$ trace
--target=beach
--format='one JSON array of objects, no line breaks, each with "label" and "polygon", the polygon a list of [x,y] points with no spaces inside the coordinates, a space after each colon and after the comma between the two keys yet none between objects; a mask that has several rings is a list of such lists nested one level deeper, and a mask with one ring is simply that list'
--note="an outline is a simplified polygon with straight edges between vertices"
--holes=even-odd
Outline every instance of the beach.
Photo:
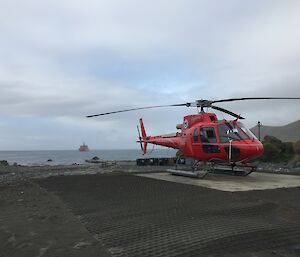
[{"label": "beach", "polygon": [[29,167],[12,166],[1,167],[0,174],[1,181],[0,190],[0,257],[83,256],[247,256],[299,256],[300,246],[300,187],[238,192],[230,192],[140,176],[146,174],[160,174],[166,167],[137,167],[134,162],[122,162],[106,168],[98,165],[80,165]]}]

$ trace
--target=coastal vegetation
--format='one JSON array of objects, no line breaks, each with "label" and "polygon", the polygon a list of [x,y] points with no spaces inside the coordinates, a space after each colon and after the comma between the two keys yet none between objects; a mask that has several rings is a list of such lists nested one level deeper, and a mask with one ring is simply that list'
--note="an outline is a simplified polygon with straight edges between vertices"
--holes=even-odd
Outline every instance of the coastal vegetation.
[{"label": "coastal vegetation", "polygon": [[296,141],[295,143],[289,142],[283,142],[279,139],[273,136],[265,136],[262,142],[264,146],[264,153],[259,159],[259,161],[266,162],[285,162],[296,161],[300,160],[299,155],[300,157],[300,140]]}]

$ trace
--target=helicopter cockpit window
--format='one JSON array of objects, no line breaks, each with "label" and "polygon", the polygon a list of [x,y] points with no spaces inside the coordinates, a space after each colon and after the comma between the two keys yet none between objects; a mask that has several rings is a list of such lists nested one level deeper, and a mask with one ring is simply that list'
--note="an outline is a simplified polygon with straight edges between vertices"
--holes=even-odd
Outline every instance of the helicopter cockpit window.
[{"label": "helicopter cockpit window", "polygon": [[242,140],[249,139],[246,132],[239,127],[239,126],[234,123],[229,123],[229,122],[227,123],[218,125],[219,134],[220,140],[221,143],[225,143],[230,141],[231,140],[233,141],[238,140]]},{"label": "helicopter cockpit window", "polygon": [[198,128],[196,128],[195,127],[193,136],[194,142],[195,143],[199,142],[198,141]]}]

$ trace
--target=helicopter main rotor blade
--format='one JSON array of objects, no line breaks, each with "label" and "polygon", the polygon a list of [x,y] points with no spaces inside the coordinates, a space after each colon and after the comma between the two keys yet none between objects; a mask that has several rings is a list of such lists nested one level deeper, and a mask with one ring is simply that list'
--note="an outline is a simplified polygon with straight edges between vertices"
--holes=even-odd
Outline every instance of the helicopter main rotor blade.
[{"label": "helicopter main rotor blade", "polygon": [[241,116],[230,111],[220,107],[214,106],[210,106],[210,108],[223,112],[237,118],[242,119],[246,119],[242,117]]},{"label": "helicopter main rotor blade", "polygon": [[247,97],[245,98],[235,98],[223,99],[219,100],[211,101],[211,105],[212,103],[227,102],[237,101],[248,100],[270,100],[274,99],[281,100],[293,100],[300,99],[300,98],[290,97]]},{"label": "helicopter main rotor blade", "polygon": [[85,116],[88,118],[99,116],[107,115],[112,114],[124,112],[134,111],[136,110],[151,109],[155,108],[170,107],[181,106],[185,106],[190,107],[192,103],[184,103],[180,104],[164,105],[153,106],[143,107],[127,109],[115,111],[103,113],[92,115]]},{"label": "helicopter main rotor blade", "polygon": [[[166,107],[184,106],[189,107],[197,107],[203,109],[204,107],[211,108],[215,109],[233,116],[234,117],[238,117],[240,116],[236,114],[220,107],[212,106],[213,103],[229,102],[247,100],[271,100],[269,99],[291,100],[300,99],[299,97],[250,97],[247,97],[243,98],[232,98],[216,100],[210,101],[212,100],[204,100],[204,99],[193,101],[195,102],[191,102],[176,104],[166,105],[162,105],[143,107],[127,109],[108,112],[92,115],[85,116],[88,118],[113,114],[138,110],[150,109]],[[240,117],[240,119],[245,119],[242,117]]]}]

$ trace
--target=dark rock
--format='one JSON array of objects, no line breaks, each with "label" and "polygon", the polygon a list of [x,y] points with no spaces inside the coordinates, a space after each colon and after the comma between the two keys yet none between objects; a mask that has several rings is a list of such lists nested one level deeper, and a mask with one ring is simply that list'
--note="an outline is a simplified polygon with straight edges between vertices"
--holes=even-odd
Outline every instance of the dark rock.
[{"label": "dark rock", "polygon": [[100,158],[96,156],[91,159],[93,160],[100,160]]},{"label": "dark rock", "polygon": [[297,164],[297,161],[296,160],[292,160],[288,162],[287,167],[290,169],[295,168]]},{"label": "dark rock", "polygon": [[300,173],[300,167],[296,167],[298,168],[294,168],[292,171],[299,173]]},{"label": "dark rock", "polygon": [[9,166],[9,164],[7,160],[1,160],[0,163],[0,165],[5,166]]},{"label": "dark rock", "polygon": [[48,159],[47,162],[52,162],[53,160],[52,159]]}]

